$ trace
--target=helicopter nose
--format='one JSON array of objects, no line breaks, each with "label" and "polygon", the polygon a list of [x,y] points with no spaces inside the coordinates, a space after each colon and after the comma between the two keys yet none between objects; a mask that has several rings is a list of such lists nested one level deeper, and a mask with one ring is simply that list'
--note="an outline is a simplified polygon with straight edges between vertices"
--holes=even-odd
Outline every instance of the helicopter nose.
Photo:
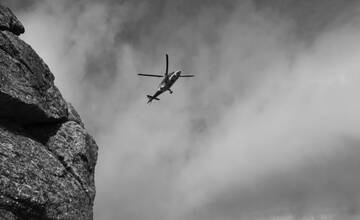
[{"label": "helicopter nose", "polygon": [[181,75],[181,71],[178,71],[177,74],[179,77]]}]

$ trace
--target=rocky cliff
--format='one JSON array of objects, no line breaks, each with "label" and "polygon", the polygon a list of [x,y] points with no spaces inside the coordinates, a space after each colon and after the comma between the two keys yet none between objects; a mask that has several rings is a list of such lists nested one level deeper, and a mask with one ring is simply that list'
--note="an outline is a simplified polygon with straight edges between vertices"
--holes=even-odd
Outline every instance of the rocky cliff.
[{"label": "rocky cliff", "polygon": [[0,6],[0,219],[20,220],[24,219],[92,219],[92,208],[95,194],[94,177],[94,169],[97,158],[97,145],[91,136],[87,133],[81,120],[75,109],[65,101],[54,83],[54,77],[48,67],[32,48],[17,36],[25,32],[22,24],[8,8]]}]

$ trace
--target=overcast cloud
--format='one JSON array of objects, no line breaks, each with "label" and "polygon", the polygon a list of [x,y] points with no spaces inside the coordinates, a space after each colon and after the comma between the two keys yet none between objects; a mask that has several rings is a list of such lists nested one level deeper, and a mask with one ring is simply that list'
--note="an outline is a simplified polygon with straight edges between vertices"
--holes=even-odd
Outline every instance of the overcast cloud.
[{"label": "overcast cloud", "polygon": [[[95,137],[100,148],[96,176],[97,193],[94,207],[95,219],[214,220],[291,220],[295,219],[314,220],[351,220],[360,218],[360,104],[358,100],[360,89],[360,28],[359,5],[357,1],[327,0],[306,1],[286,0],[223,1],[207,0],[99,1],[42,0],[34,1],[6,0],[2,3],[11,7],[25,26],[27,32],[22,36],[44,59],[56,77],[55,82],[67,100],[71,101],[79,111],[88,129]],[[196,74],[195,78],[180,80],[173,88],[174,94],[163,94],[160,101],[147,106],[145,96],[155,91],[159,79],[137,77],[137,73],[163,73],[165,66],[165,52],[170,54],[170,69],[180,69],[185,73]]]}]

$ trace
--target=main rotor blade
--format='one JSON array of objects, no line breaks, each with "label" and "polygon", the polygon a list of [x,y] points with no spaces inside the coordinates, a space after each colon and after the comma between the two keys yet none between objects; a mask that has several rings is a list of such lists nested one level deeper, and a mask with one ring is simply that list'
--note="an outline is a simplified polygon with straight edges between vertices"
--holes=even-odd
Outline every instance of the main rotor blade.
[{"label": "main rotor blade", "polygon": [[143,76],[156,77],[165,77],[161,75],[149,74],[138,74],[136,75]]},{"label": "main rotor blade", "polygon": [[168,54],[166,54],[166,70],[165,75],[168,75],[168,64],[169,66]]},{"label": "main rotor blade", "polygon": [[194,77],[196,75],[180,75],[180,77]]}]

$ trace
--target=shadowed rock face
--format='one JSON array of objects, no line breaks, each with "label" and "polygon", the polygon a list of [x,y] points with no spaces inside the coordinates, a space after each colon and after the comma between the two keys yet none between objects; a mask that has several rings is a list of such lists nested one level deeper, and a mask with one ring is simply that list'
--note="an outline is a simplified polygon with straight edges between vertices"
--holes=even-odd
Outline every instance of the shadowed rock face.
[{"label": "shadowed rock face", "polygon": [[86,131],[79,115],[71,104],[65,101],[54,84],[54,77],[47,66],[31,47],[16,36],[24,32],[24,27],[7,7],[0,6],[0,219],[22,220],[31,219],[93,219],[92,208],[95,195],[94,174],[98,148],[94,140]]},{"label": "shadowed rock face", "polygon": [[5,7],[0,5],[0,30],[7,30],[17,35],[19,35],[25,32],[25,30],[22,24],[21,23],[12,12],[9,8]]}]

